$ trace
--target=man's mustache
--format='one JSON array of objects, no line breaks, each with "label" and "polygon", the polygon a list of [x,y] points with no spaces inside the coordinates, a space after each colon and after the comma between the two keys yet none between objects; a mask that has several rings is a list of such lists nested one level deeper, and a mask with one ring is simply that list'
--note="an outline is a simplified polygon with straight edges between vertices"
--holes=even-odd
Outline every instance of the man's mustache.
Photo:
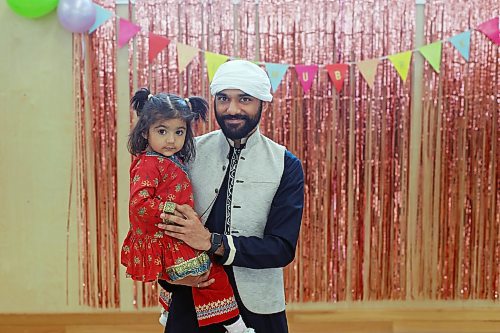
[{"label": "man's mustache", "polygon": [[222,117],[223,120],[249,120],[249,118],[247,116],[243,115],[227,115]]}]

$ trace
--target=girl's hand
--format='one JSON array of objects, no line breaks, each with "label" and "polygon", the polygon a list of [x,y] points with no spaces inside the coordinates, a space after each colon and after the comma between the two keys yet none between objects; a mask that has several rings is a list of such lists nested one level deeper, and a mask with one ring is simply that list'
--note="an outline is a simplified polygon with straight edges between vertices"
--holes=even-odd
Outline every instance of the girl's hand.
[{"label": "girl's hand", "polygon": [[176,210],[174,215],[164,213],[159,216],[163,219],[167,219],[174,224],[165,224],[161,223],[157,225],[159,228],[165,230],[165,234],[183,241],[184,242],[191,247],[197,250],[206,251],[210,249],[211,245],[211,233],[204,227],[195,211],[188,205],[176,205]]}]

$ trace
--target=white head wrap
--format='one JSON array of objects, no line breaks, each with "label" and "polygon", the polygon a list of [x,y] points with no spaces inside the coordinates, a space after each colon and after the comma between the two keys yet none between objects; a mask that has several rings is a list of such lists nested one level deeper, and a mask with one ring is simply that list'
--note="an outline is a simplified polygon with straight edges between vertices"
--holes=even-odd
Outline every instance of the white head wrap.
[{"label": "white head wrap", "polygon": [[233,60],[225,63],[220,66],[215,73],[212,81],[210,87],[211,94],[215,96],[219,92],[226,89],[238,89],[260,100],[269,102],[272,101],[271,88],[271,84],[268,76],[262,68],[251,62],[244,60]]}]

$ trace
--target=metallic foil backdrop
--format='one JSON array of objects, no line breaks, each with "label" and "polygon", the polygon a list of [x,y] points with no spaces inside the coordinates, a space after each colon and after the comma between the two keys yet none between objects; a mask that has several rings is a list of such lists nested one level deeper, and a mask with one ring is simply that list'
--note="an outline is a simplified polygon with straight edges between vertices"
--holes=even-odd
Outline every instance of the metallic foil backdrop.
[{"label": "metallic foil backdrop", "polygon": [[[73,40],[74,73],[75,85],[75,150],[74,163],[76,180],[79,257],[79,282],[80,288],[79,303],[95,307],[107,308],[120,306],[119,271],[119,251],[117,207],[117,181],[116,120],[117,114],[116,91],[116,31],[114,18],[103,25],[90,35],[75,34]],[[95,2],[109,10],[115,11],[115,1],[109,0]]]},{"label": "metallic foil backdrop", "polygon": [[[296,260],[285,270],[287,303],[383,300],[497,300],[500,292],[500,179],[499,147],[500,137],[499,48],[479,32],[473,31],[470,62],[466,63],[448,42],[443,45],[441,73],[437,75],[426,63],[423,82],[422,115],[418,123],[412,122],[411,99],[412,76],[404,84],[386,59],[379,65],[373,90],[369,89],[355,66],[351,66],[343,91],[338,95],[322,66],[310,91],[304,95],[293,68],[289,69],[276,93],[271,111],[263,115],[261,128],[266,135],[287,147],[302,160],[306,178],[306,204]],[[130,93],[140,86],[149,86],[154,92],[167,91],[185,96],[200,95],[209,98],[207,75],[202,51],[182,74],[178,74],[175,41],[213,52],[268,62],[320,65],[365,60],[414,49],[415,0],[389,1],[324,0],[319,1],[277,0],[245,1],[235,6],[228,0],[189,0],[181,1],[139,0],[129,7],[129,18],[144,30],[129,45],[129,75]],[[451,37],[499,14],[499,8],[493,1],[465,0],[451,1],[437,0],[426,4],[425,38],[427,43]],[[152,63],[148,62],[147,30],[167,37],[173,41]],[[155,286],[142,286],[142,306],[156,305]],[[212,113],[209,123],[197,128],[199,134],[215,129],[216,123]],[[419,128],[421,150],[414,149],[410,137]],[[408,176],[418,172],[418,184],[411,183]],[[410,217],[408,206],[413,205],[416,216]],[[103,86],[102,94],[112,93]],[[100,53],[101,57],[117,55]],[[105,58],[108,65],[115,60]]]}]

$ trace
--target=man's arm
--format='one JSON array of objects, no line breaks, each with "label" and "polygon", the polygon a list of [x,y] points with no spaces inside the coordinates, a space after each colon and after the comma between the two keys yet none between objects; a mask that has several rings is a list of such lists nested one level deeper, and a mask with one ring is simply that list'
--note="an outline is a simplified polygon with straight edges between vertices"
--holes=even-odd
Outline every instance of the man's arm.
[{"label": "man's arm", "polygon": [[169,281],[158,279],[158,282],[162,288],[170,292],[173,292],[179,288],[185,287],[185,286],[189,287],[204,288],[209,286],[216,281],[214,278],[209,279],[210,269],[203,274],[199,276],[188,276],[176,281]]},{"label": "man's arm", "polygon": [[304,177],[300,160],[287,151],[285,157],[285,166],[279,187],[273,200],[264,232],[263,238],[228,235],[223,235],[223,244],[216,252],[215,260],[224,265],[232,265],[257,269],[283,267],[289,264],[294,258],[300,227],[304,202]]},{"label": "man's arm", "polygon": [[[285,163],[283,175],[280,184],[273,200],[264,232],[263,238],[228,235],[223,235],[223,245],[217,249],[215,253],[221,255],[215,260],[225,265],[232,265],[260,269],[265,268],[284,267],[293,260],[301,223],[304,198],[304,177],[301,164],[297,158],[287,151],[285,157]],[[188,205],[177,206],[176,210],[185,217],[160,215],[163,218],[167,218],[175,224],[158,224],[159,228],[164,229],[166,234],[181,240],[193,248],[204,251],[211,248],[210,232],[204,228],[194,210]]]}]

